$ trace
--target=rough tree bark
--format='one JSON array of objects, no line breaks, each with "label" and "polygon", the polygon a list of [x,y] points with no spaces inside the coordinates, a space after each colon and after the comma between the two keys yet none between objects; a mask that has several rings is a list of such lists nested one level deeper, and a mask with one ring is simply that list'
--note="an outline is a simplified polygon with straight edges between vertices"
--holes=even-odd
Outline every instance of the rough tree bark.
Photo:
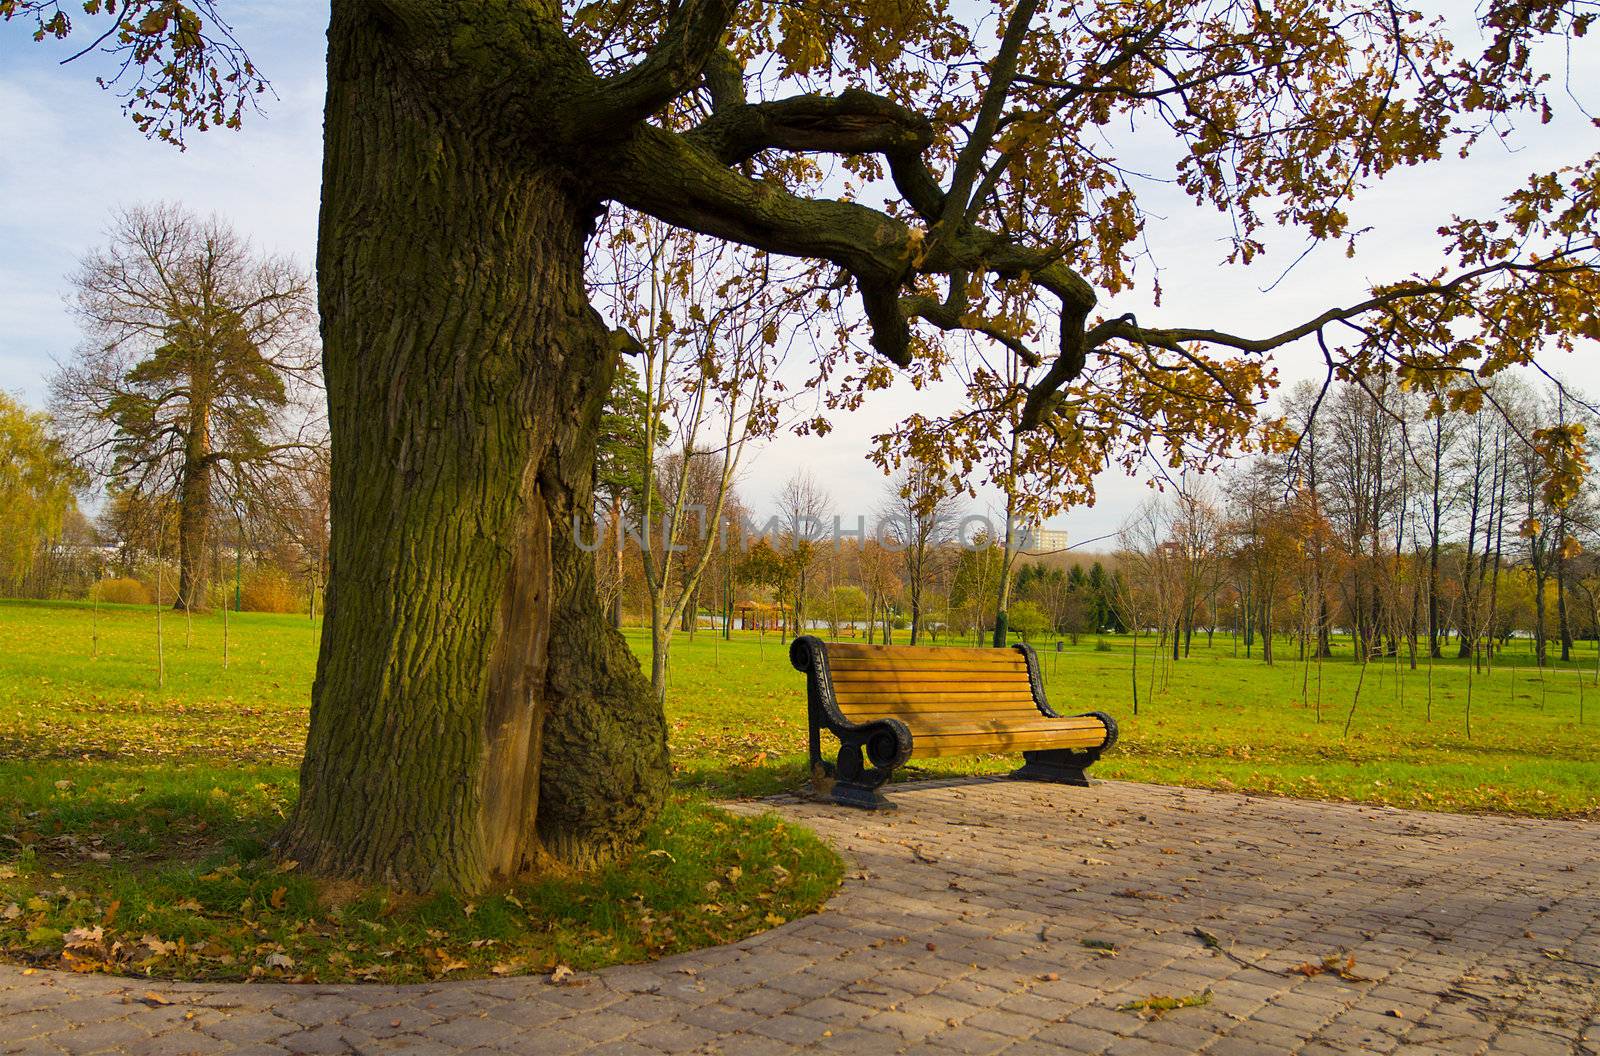
[{"label": "rough tree bark", "polygon": [[574,540],[572,515],[591,511],[595,439],[618,348],[585,300],[583,244],[597,207],[569,164],[511,147],[503,111],[461,104],[460,86],[422,75],[387,27],[358,4],[335,4],[330,41],[323,208],[318,265],[333,454],[331,577],[299,802],[279,840],[279,852],[320,874],[383,881],[404,890],[475,890],[553,860],[584,868],[604,861],[632,843],[660,809],[668,777],[664,720],[644,678],[598,601],[591,558]]}]

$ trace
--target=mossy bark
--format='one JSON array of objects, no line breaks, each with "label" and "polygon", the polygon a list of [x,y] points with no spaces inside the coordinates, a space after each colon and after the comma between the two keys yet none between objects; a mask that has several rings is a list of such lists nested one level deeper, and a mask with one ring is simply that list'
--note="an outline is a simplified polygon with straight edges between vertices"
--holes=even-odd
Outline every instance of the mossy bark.
[{"label": "mossy bark", "polygon": [[615,366],[616,347],[585,300],[582,247],[594,209],[574,168],[510,150],[492,109],[466,110],[426,78],[358,4],[340,4],[331,25],[323,208],[318,265],[332,448],[331,572],[300,800],[277,844],[280,854],[319,874],[382,882],[407,891],[472,891],[557,861],[588,868],[625,851],[657,813],[667,784],[665,723],[634,658],[607,620],[596,595],[592,559],[573,539],[574,515],[589,516],[600,408]]}]

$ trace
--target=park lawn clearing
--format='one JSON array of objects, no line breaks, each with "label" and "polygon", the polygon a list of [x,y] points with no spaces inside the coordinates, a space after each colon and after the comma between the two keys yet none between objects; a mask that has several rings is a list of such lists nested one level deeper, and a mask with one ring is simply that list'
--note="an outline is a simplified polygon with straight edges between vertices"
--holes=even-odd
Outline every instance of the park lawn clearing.
[{"label": "park lawn clearing", "polygon": [[774,816],[731,815],[692,790],[675,792],[639,851],[624,862],[589,873],[519,884],[476,898],[412,897],[320,884],[268,855],[266,844],[295,798],[319,628],[303,617],[232,614],[228,669],[221,668],[221,618],[163,615],[167,679],[156,685],[152,609],[0,602],[0,957],[31,965],[180,979],[395,983],[536,973],[570,984],[569,972],[649,959],[744,938],[818,909],[842,881],[842,861],[815,836]]},{"label": "park lawn clearing", "polygon": [[[675,647],[667,709],[677,790],[641,853],[600,873],[518,887],[470,901],[331,890],[272,862],[264,847],[294,800],[320,625],[299,615],[233,614],[228,621],[228,668],[222,667],[222,617],[162,614],[165,677],[158,685],[152,607],[0,601],[0,947],[9,960],[195,979],[411,980],[582,970],[735,940],[818,908],[840,882],[839,860],[810,834],[776,820],[726,815],[708,800],[788,791],[806,784],[804,687],[777,635],[681,636]],[[1577,662],[1535,670],[1520,643],[1480,674],[1461,661],[1354,664],[1345,641],[1334,659],[1304,666],[1282,642],[1276,666],[1233,654],[1232,640],[1221,636],[1189,657],[1157,668],[1149,639],[1139,646],[1140,711],[1131,708],[1133,642],[1124,636],[1063,648],[1037,642],[1048,696],[1062,714],[1104,709],[1120,721],[1122,740],[1096,767],[1100,776],[1306,798],[1542,817],[1576,817],[1600,814],[1600,699],[1593,647],[1584,643]],[[922,761],[905,769],[908,778],[1005,773],[1019,764],[1012,755]],[[648,655],[645,634],[626,632],[637,653]]]},{"label": "park lawn clearing", "polygon": [[[1089,638],[1056,653],[1053,641],[1036,642],[1047,698],[1061,715],[1103,710],[1118,720],[1121,740],[1095,765],[1094,776],[1226,791],[1451,812],[1487,812],[1548,818],[1600,816],[1600,701],[1594,645],[1584,642],[1573,664],[1552,663],[1540,674],[1520,641],[1485,672],[1471,672],[1467,661],[1422,659],[1414,672],[1403,658],[1362,665],[1351,661],[1349,641],[1335,641],[1336,656],[1319,664],[1296,660],[1290,643],[1280,640],[1276,665],[1232,653],[1232,639],[1219,634],[1210,648],[1197,638],[1191,656],[1158,669],[1150,638],[1138,645],[1139,712],[1132,708],[1133,641],[1127,637]],[[678,783],[714,795],[763,795],[798,788],[807,782],[804,683],[775,634],[722,641],[706,631],[675,643],[668,713]],[[1007,773],[1021,765],[1015,754],[914,760],[895,774],[898,781]],[[1466,726],[1469,681],[1472,695],[1471,735]],[[641,635],[628,633],[637,651],[648,649]]]},{"label": "park lawn clearing", "polygon": [[[1057,653],[1051,640],[1037,643],[1047,695],[1059,713],[1105,710],[1121,725],[1120,743],[1096,765],[1096,776],[1254,793],[1448,811],[1491,812],[1540,817],[1588,817],[1600,813],[1600,701],[1593,643],[1580,643],[1577,661],[1535,669],[1521,641],[1487,671],[1472,673],[1464,660],[1397,662],[1353,663],[1348,640],[1335,642],[1336,656],[1320,664],[1302,664],[1283,640],[1274,666],[1233,653],[1232,639],[1219,634],[1209,646],[1197,635],[1192,656],[1157,668],[1150,638],[1138,647],[1139,712],[1131,707],[1132,640],[1088,638]],[[98,619],[84,603],[2,602],[0,606],[0,760],[86,760],[282,768],[291,775],[303,748],[319,626],[301,615],[234,614],[230,621],[230,666],[221,667],[222,619],[216,615],[194,618],[190,645],[182,616],[164,615],[166,685],[156,686],[154,613],[150,607],[101,606]],[[716,798],[768,795],[806,784],[804,684],[777,635],[737,632],[730,642],[704,631],[675,643],[666,711],[678,788]],[[1014,755],[918,760],[904,769],[905,779],[1009,772],[1019,764]],[[625,634],[638,655],[648,656],[647,633],[630,629]],[[93,626],[99,627],[98,656],[91,657]],[[1471,736],[1465,706],[1472,694]]]}]

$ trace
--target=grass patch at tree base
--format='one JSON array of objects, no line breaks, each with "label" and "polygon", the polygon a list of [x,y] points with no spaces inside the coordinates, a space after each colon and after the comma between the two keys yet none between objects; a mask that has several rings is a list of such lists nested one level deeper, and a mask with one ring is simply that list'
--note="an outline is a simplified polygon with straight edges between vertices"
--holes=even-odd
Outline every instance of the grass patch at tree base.
[{"label": "grass patch at tree base", "polygon": [[699,798],[675,796],[634,855],[603,870],[517,883],[479,897],[411,896],[321,882],[268,855],[265,842],[293,785],[286,775],[178,768],[170,775],[111,764],[68,767],[73,777],[58,777],[51,765],[21,769],[10,763],[0,781],[15,779],[16,794],[5,804],[8,838],[0,844],[0,956],[31,966],[182,980],[400,983],[593,969],[732,942],[818,910],[841,882],[843,863],[816,836],[773,815],[733,815]]}]

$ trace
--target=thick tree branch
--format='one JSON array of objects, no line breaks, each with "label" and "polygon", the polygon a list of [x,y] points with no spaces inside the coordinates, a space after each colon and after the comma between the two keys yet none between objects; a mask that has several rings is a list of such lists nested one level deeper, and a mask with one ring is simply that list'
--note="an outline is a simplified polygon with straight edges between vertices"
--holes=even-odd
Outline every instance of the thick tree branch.
[{"label": "thick tree branch", "polygon": [[766,149],[843,154],[881,154],[888,160],[893,181],[904,198],[922,218],[936,222],[944,206],[945,194],[922,157],[934,136],[933,124],[926,116],[873,93],[851,88],[837,96],[807,95],[765,103],[745,104],[740,83],[737,96],[727,66],[734,61],[730,54],[721,51],[706,68],[706,84],[713,97],[713,116],[686,135],[689,139],[727,165],[739,164]]},{"label": "thick tree branch", "polygon": [[910,268],[911,227],[877,210],[849,202],[796,196],[775,183],[752,178],[733,170],[685,136],[644,124],[597,169],[598,190],[607,197],[676,225],[779,254],[832,260],[868,285],[897,287]]},{"label": "thick tree branch", "polygon": [[[971,226],[931,246],[921,230],[878,210],[847,202],[799,197],[776,185],[729,170],[708,144],[733,142],[702,131],[686,136],[642,125],[604,166],[603,193],[631,207],[683,227],[784,255],[831,260],[855,277],[871,327],[874,350],[892,362],[907,366],[911,357],[910,324],[921,317],[945,329],[967,329],[996,336],[997,328],[924,296],[901,296],[912,278],[919,274],[984,273],[1010,279],[1025,278],[1056,296],[1063,303],[1063,347],[1082,332],[1082,322],[1096,302],[1092,287],[1047,251],[1017,244],[1002,235]],[[902,111],[889,125],[891,135],[878,125],[856,130],[860,140],[903,137]],[[796,108],[801,114],[837,105],[837,101],[805,97]],[[857,111],[890,114],[863,92],[852,104]],[[745,118],[730,115],[723,129],[730,130]]]},{"label": "thick tree branch", "polygon": [[703,73],[705,86],[711,98],[713,112],[719,112],[746,103],[747,99],[744,87],[744,71],[737,57],[726,48],[717,48],[707,60]]},{"label": "thick tree branch", "polygon": [[990,75],[970,137],[958,156],[943,209],[941,239],[950,237],[966,215],[973,187],[981,172],[983,160],[999,128],[1006,102],[1017,71],[1021,49],[1038,6],[1038,0],[1019,0],[989,70]]},{"label": "thick tree branch", "polygon": [[723,37],[740,0],[684,0],[654,48],[635,67],[601,82],[577,103],[578,125],[589,136],[618,132],[652,115],[699,83],[709,62],[722,49]]},{"label": "thick tree branch", "polygon": [[851,89],[836,96],[804,95],[771,102],[724,106],[686,136],[726,165],[738,164],[767,149],[838,154],[869,154],[910,153],[918,155],[933,142],[933,124],[923,115],[869,92]]}]

